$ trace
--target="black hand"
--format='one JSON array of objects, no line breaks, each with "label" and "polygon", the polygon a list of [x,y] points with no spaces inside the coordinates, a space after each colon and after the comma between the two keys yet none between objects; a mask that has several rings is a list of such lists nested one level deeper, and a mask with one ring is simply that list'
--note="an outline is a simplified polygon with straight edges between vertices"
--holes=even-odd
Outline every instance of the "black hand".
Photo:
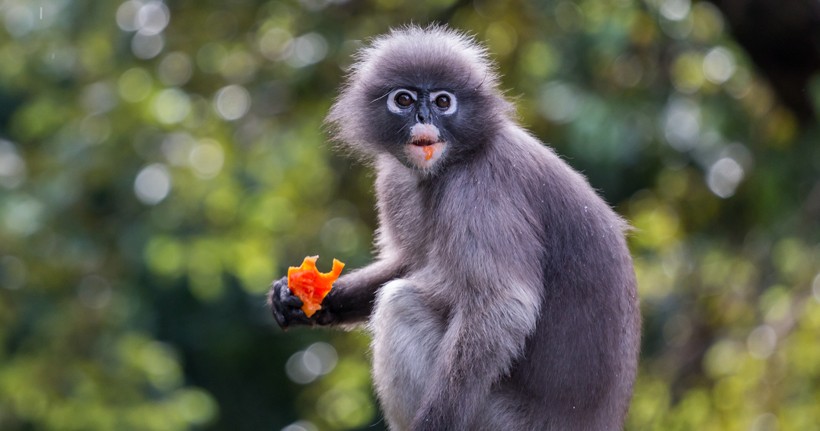
[{"label": "black hand", "polygon": [[292,293],[287,285],[287,276],[275,281],[274,280],[268,295],[268,304],[270,305],[272,313],[277,323],[283,330],[294,324],[311,325],[314,323],[311,319],[307,317],[301,309],[303,304],[302,300]]}]

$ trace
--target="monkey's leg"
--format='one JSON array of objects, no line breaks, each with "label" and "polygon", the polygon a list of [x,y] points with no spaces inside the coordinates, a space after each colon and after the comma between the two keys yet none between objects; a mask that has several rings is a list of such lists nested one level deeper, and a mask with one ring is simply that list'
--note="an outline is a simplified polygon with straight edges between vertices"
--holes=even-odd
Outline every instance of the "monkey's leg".
[{"label": "monkey's leg", "polygon": [[503,290],[504,295],[488,294],[473,299],[477,301],[456,304],[450,312],[440,342],[432,357],[434,362],[430,373],[439,377],[431,381],[425,391],[421,407],[417,412],[409,429],[416,431],[433,431],[469,429],[481,429],[483,425],[477,421],[491,399],[496,395],[491,392],[494,385],[507,375],[515,360],[522,355],[527,336],[533,332],[538,314],[538,295],[533,293],[532,285],[512,284]]},{"label": "monkey's leg", "polygon": [[413,282],[399,278],[388,283],[381,288],[377,296],[374,313],[369,326],[373,335],[372,343],[374,384],[389,424],[393,430],[408,430],[415,413],[420,407],[426,388],[430,386],[429,380],[436,377],[432,373],[435,353],[438,348],[443,331],[442,317],[435,314],[426,302],[427,298]]}]

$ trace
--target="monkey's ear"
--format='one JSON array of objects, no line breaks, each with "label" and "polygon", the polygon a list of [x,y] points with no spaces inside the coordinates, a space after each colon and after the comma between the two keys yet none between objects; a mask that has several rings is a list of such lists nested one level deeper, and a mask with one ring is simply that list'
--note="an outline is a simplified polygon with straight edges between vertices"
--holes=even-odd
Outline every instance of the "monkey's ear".
[{"label": "monkey's ear", "polygon": [[368,93],[368,89],[358,83],[358,77],[351,76],[347,78],[354,81],[346,84],[332,106],[324,121],[324,127],[331,140],[338,149],[345,151],[358,158],[367,160],[382,151],[368,136],[372,135],[373,129],[380,127],[373,123],[372,107],[371,102],[364,96]]}]

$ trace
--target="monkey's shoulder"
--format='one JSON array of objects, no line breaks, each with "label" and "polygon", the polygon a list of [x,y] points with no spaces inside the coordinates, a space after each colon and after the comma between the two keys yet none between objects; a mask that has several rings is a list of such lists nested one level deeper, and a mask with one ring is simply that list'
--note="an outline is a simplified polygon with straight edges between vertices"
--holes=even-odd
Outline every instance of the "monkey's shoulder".
[{"label": "monkey's shoulder", "polygon": [[629,226],[607,203],[592,186],[584,175],[575,169],[554,150],[517,125],[510,125],[494,142],[487,158],[487,164],[500,174],[495,174],[497,184],[489,184],[488,188],[505,190],[511,206],[525,207],[539,219],[538,223],[552,228],[552,232],[559,231],[564,237],[615,235],[620,237]]}]

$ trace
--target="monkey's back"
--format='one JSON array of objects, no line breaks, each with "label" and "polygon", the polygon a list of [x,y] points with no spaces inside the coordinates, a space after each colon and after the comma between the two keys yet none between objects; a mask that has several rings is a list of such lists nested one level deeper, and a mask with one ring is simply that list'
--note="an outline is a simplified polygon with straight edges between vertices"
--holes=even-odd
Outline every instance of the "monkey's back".
[{"label": "monkey's back", "polygon": [[535,332],[528,340],[525,352],[508,377],[499,383],[498,388],[516,398],[534,424],[545,424],[538,429],[572,430],[598,430],[621,429],[627,410],[636,373],[640,341],[640,315],[633,264],[625,239],[628,226],[595,192],[584,177],[571,168],[551,150],[518,128],[518,139],[503,145],[501,151],[516,151],[515,147],[523,147],[526,163],[513,156],[524,185],[536,199],[529,199],[543,226],[541,256],[544,288],[540,316]]}]

